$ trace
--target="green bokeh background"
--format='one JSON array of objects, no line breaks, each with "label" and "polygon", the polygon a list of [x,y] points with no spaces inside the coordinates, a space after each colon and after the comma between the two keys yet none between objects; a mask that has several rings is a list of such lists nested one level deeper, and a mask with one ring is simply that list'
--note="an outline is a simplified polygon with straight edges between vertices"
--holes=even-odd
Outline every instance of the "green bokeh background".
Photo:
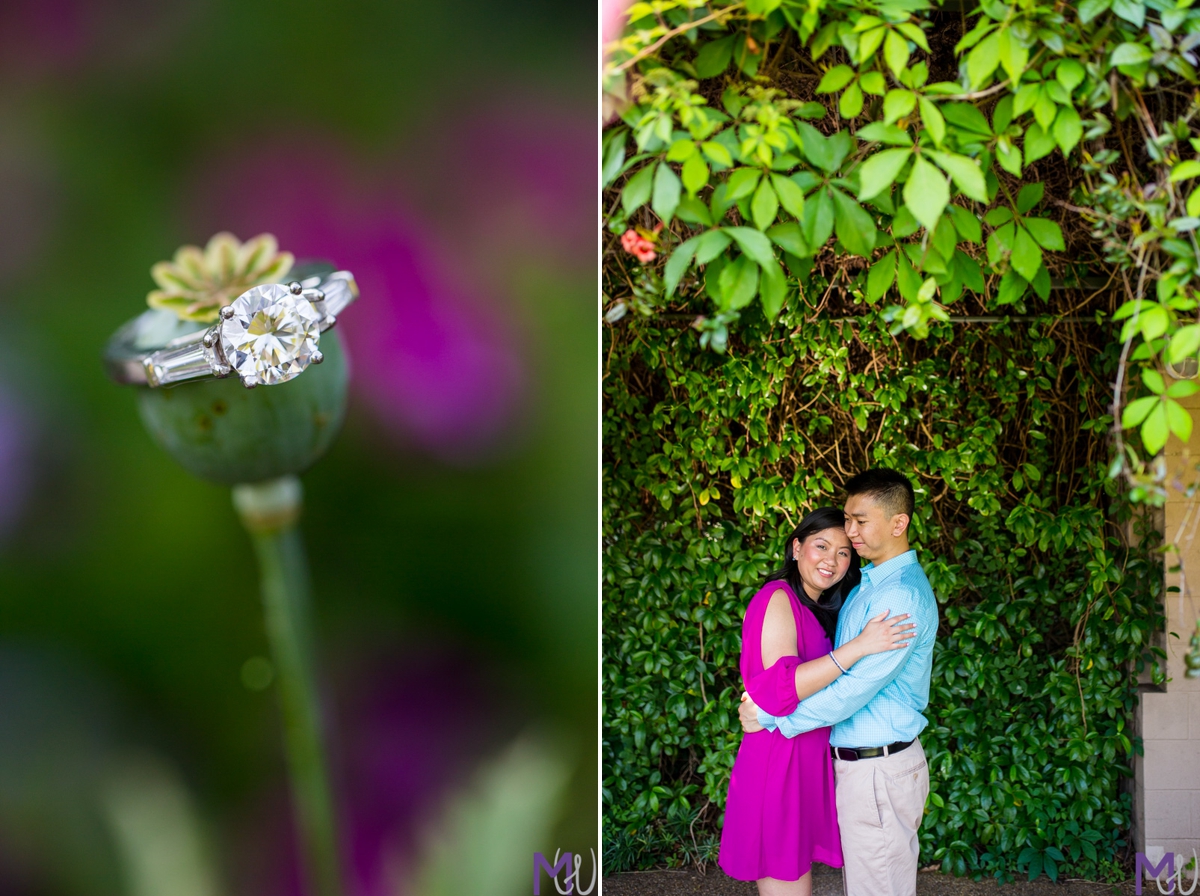
[{"label": "green bokeh background", "polygon": [[[0,377],[37,416],[38,438],[29,496],[15,529],[0,546],[0,643],[68,656],[119,694],[137,738],[148,738],[178,764],[205,817],[219,830],[282,782],[282,755],[273,693],[248,691],[239,678],[245,660],[267,653],[253,556],[224,489],[192,478],[152,443],[139,421],[134,394],[104,378],[98,356],[108,335],[143,307],[150,264],[210,235],[189,232],[185,185],[201,160],[271,123],[283,139],[302,139],[310,128],[333,134],[365,153],[383,152],[502,81],[594,109],[594,9],[547,3],[230,2],[179,4],[162,35],[132,59],[121,59],[121,41],[102,35],[82,61],[29,74],[13,70],[0,92],[8,119],[39,152],[51,186],[50,224],[33,255],[5,277]],[[398,654],[430,642],[454,645],[503,683],[504,713],[557,725],[574,745],[570,806],[548,850],[597,845],[596,429],[594,271],[570,260],[532,256],[513,260],[500,277],[522,335],[530,383],[520,438],[490,462],[460,469],[397,447],[358,400],[330,453],[306,475],[305,535],[313,566],[317,635],[331,677],[369,653]],[[413,695],[413,725],[434,725],[450,710]]]}]

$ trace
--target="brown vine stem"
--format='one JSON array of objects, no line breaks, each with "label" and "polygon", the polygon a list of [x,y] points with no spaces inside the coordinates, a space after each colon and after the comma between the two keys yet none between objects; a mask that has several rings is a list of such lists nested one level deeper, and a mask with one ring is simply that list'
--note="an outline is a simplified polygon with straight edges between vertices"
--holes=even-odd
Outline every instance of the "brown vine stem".
[{"label": "brown vine stem", "polygon": [[622,73],[643,59],[653,54],[672,38],[707,23],[721,18],[743,7],[745,3],[737,3],[700,19],[690,22],[669,31],[653,44],[645,48],[621,64],[610,70],[609,75]]}]

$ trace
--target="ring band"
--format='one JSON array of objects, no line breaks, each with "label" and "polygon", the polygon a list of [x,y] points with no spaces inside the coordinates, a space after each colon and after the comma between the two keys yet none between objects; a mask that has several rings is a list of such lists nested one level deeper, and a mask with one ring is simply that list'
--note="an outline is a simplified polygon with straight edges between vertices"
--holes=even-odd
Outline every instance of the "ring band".
[{"label": "ring band", "polygon": [[358,288],[351,273],[338,271],[323,277],[315,276],[285,284],[264,284],[248,289],[229,305],[222,308],[215,324],[176,337],[151,349],[144,346],[152,325],[161,320],[161,311],[148,311],[123,326],[110,340],[104,358],[108,374],[119,383],[160,388],[211,377],[222,378],[237,374],[246,388],[282,383],[298,375],[311,364],[320,364],[324,357],[318,347],[320,334],[334,326],[338,315],[358,297]]}]

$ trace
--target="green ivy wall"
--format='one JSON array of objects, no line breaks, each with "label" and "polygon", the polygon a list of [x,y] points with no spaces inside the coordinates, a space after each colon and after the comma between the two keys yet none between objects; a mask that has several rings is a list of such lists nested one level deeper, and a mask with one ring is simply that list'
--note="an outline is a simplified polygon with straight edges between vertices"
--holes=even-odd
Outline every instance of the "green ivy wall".
[{"label": "green ivy wall", "polygon": [[1110,328],[1062,313],[1079,298],[1060,290],[1042,318],[935,321],[925,342],[893,337],[878,316],[863,316],[862,293],[841,293],[814,274],[772,322],[756,309],[745,313],[724,355],[709,351],[687,327],[695,313],[632,314],[605,328],[603,692],[605,872],[715,860],[728,777],[741,736],[737,721],[741,615],[765,573],[777,565],[782,539],[809,508],[838,500],[840,483],[867,465],[888,465],[908,473],[919,490],[913,542],[938,597],[941,618],[923,743],[930,760],[931,792],[921,836],[922,860],[959,875],[1118,877],[1132,812],[1126,782],[1137,741],[1129,736],[1139,670],[1153,659],[1149,636],[1161,626],[1162,570],[1151,549],[1159,535],[1116,498],[1106,474],[1105,413],[1119,346],[1109,346]]}]

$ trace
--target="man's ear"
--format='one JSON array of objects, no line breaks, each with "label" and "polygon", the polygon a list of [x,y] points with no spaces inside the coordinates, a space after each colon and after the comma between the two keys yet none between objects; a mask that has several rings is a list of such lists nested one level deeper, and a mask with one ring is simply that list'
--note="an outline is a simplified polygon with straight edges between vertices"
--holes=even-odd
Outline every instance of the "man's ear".
[{"label": "man's ear", "polygon": [[892,521],[892,529],[893,537],[899,537],[905,534],[910,523],[910,519],[909,515],[901,513],[893,516]]}]

